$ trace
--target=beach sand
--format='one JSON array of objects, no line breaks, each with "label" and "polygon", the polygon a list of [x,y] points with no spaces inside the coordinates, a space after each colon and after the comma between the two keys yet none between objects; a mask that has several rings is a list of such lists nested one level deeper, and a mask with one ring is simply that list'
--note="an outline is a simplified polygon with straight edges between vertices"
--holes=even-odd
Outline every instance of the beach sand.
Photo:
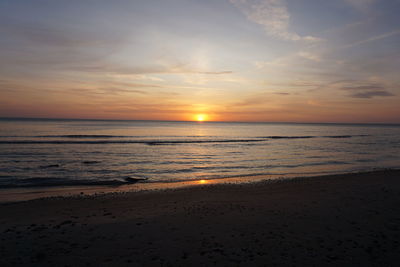
[{"label": "beach sand", "polygon": [[231,185],[204,185],[172,190],[109,194],[100,196],[86,196],[32,200],[23,202],[0,204],[0,266],[32,265],[40,266],[258,266],[398,266],[400,259],[400,171],[389,170],[365,173],[339,175]]}]

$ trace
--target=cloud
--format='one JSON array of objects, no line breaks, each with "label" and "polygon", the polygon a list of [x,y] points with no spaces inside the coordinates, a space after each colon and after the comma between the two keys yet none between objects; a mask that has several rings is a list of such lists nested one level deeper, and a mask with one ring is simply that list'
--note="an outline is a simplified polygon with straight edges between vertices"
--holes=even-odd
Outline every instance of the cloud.
[{"label": "cloud", "polygon": [[105,80],[101,81],[84,83],[85,82],[72,82],[60,83],[56,81],[49,79],[41,80],[39,79],[35,81],[29,80],[0,80],[0,94],[6,94],[10,95],[15,94],[37,94],[40,89],[40,93],[48,95],[63,95],[62,98],[66,95],[85,97],[90,97],[92,101],[95,98],[99,97],[118,96],[116,95],[127,96],[128,94],[147,95],[158,91],[155,90],[166,89],[162,85],[152,84],[146,84],[112,81]]},{"label": "cloud", "polygon": [[310,42],[320,41],[321,39],[311,36],[301,36],[298,34],[289,30],[290,20],[290,15],[285,4],[284,0],[230,0],[231,3],[236,6],[239,10],[243,12],[250,21],[254,22],[263,26],[267,34],[284,40],[297,41],[312,41]]},{"label": "cloud", "polygon": [[376,0],[345,0],[345,2],[352,6],[354,8],[360,11],[364,12],[369,11],[372,5]]},{"label": "cloud", "polygon": [[343,87],[340,89],[344,90],[353,91],[372,90],[385,90],[384,86],[372,84],[371,85],[353,86],[349,86]]},{"label": "cloud", "polygon": [[[97,88],[94,90],[92,91],[95,91],[99,93],[107,95],[120,94],[124,94],[124,95],[133,93],[136,94],[147,94],[147,92],[142,90],[132,89],[127,88],[111,87],[99,87],[101,88]],[[143,87],[150,87],[145,85],[144,85]]]},{"label": "cloud", "polygon": [[396,35],[400,34],[400,29],[399,29],[379,35],[368,38],[354,43],[343,46],[343,48],[349,48],[367,43],[383,39]]},{"label": "cloud", "polygon": [[231,71],[219,71],[213,72],[207,71],[209,72],[198,72],[198,74],[202,74],[213,75],[230,74],[234,73]]},{"label": "cloud", "polygon": [[83,64],[70,66],[70,69],[76,71],[92,73],[104,73],[109,75],[126,76],[130,75],[140,77],[151,77],[145,75],[154,74],[191,74],[214,75],[221,75],[232,74],[234,71],[226,70],[217,71],[211,70],[206,70],[200,69],[193,67],[188,64],[157,64],[137,66],[124,66],[116,64],[110,63],[105,62],[104,64]]},{"label": "cloud", "polygon": [[249,97],[241,101],[232,103],[229,107],[232,108],[244,107],[253,106],[257,106],[261,105],[263,106],[271,102],[269,100],[265,95],[260,94],[258,95]]},{"label": "cloud", "polygon": [[389,92],[377,90],[378,91],[371,91],[355,93],[350,95],[351,97],[356,98],[372,98],[376,96],[393,96],[395,95]]},{"label": "cloud", "polygon": [[306,59],[317,62],[320,62],[321,61],[321,57],[318,55],[314,53],[303,51],[302,51],[298,53],[298,57],[299,56]]},{"label": "cloud", "polygon": [[284,92],[276,92],[273,94],[280,95],[290,95],[290,93]]},{"label": "cloud", "polygon": [[105,35],[92,32],[86,32],[65,28],[57,28],[46,25],[36,24],[30,24],[17,22],[11,23],[12,22],[0,22],[0,33],[6,34],[10,38],[22,38],[31,42],[31,43],[49,46],[62,47],[81,47],[104,46],[115,46],[121,43],[123,37],[114,33]]},{"label": "cloud", "polygon": [[317,68],[318,71],[320,71],[321,62],[325,61],[323,57],[319,53],[315,52],[307,51],[298,51],[300,52],[295,52],[287,54],[281,57],[278,57],[272,60],[268,61],[256,61],[252,64],[258,69],[273,68],[283,68],[286,72],[290,69],[304,70],[307,69]]},{"label": "cloud", "polygon": [[134,80],[134,81],[138,80],[143,81],[160,82],[164,82],[165,80],[161,78],[144,74],[109,74],[109,75],[111,78],[127,80]]},{"label": "cloud", "polygon": [[343,87],[340,89],[351,92],[350,97],[357,98],[372,98],[378,96],[385,96],[387,97],[392,96],[396,96],[392,93],[387,91],[387,90],[384,86],[377,84],[370,84],[366,85],[354,86],[349,86]]}]

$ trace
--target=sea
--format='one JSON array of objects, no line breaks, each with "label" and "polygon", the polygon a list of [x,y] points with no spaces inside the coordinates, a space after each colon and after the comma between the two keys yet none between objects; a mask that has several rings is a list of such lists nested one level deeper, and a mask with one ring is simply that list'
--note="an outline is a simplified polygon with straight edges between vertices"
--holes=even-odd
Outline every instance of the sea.
[{"label": "sea", "polygon": [[323,124],[289,123],[197,122],[87,120],[44,119],[0,119],[0,188],[50,187],[65,186],[119,185],[133,183],[168,183],[197,180],[222,179],[237,177],[256,177],[262,175],[273,177],[322,175],[377,170],[400,167],[400,125],[370,124]]}]

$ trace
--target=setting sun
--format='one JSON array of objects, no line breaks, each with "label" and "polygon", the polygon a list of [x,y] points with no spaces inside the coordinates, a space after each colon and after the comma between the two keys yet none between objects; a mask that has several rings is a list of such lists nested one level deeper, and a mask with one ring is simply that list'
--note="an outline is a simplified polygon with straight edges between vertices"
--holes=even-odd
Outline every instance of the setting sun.
[{"label": "setting sun", "polygon": [[196,114],[196,119],[198,122],[202,122],[206,120],[207,118],[207,116],[203,114],[198,114],[197,116]]}]

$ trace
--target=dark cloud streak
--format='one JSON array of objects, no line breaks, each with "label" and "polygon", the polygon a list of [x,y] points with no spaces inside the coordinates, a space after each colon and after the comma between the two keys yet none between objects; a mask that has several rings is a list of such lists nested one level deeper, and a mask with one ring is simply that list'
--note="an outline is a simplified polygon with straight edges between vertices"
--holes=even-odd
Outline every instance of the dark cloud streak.
[{"label": "dark cloud streak", "polygon": [[395,96],[394,94],[388,91],[387,90],[383,85],[375,84],[367,84],[369,85],[349,86],[342,87],[339,89],[351,92],[350,97],[357,98],[365,98],[369,99],[377,96],[381,96],[386,97]]},{"label": "dark cloud streak", "polygon": [[389,92],[385,91],[378,91],[374,90],[376,91],[358,92],[360,93],[351,94],[350,96],[354,98],[372,98],[376,96],[384,96],[388,97],[391,96],[395,96],[395,95]]},{"label": "dark cloud streak", "polygon": [[76,47],[100,45],[116,45],[122,42],[123,37],[108,33],[105,35],[93,32],[86,32],[64,28],[54,28],[38,24],[31,24],[18,22],[10,23],[0,23],[0,32],[12,38],[22,38],[34,43],[44,45],[60,47]]}]

